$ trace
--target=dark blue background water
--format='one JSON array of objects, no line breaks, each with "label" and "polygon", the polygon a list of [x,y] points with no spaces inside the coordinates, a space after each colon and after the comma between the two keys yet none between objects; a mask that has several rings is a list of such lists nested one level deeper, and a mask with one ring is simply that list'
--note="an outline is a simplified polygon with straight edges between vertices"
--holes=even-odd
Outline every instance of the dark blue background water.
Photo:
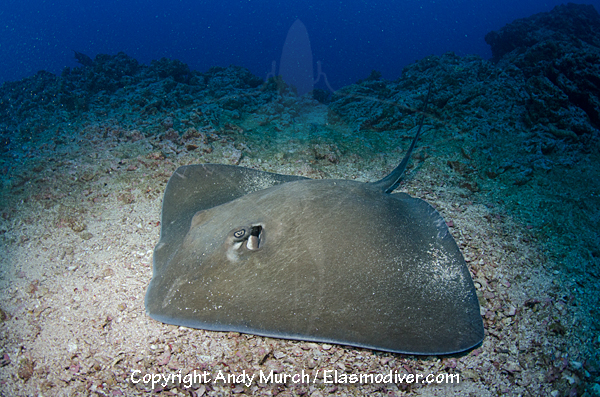
[{"label": "dark blue background water", "polygon": [[[0,82],[19,79],[33,74],[42,69],[58,74],[65,66],[77,66],[72,50],[77,50],[93,57],[98,53],[114,54],[122,51],[144,63],[164,57],[182,60],[193,69],[204,71],[211,66],[235,64],[249,68],[255,74],[263,78],[270,70],[272,60],[279,61],[288,29],[298,17],[305,24],[309,34],[315,62],[320,60],[334,90],[368,75],[372,69],[380,70],[386,78],[397,78],[404,66],[428,55],[453,51],[459,55],[475,54],[488,58],[492,55],[484,39],[485,33],[499,28],[515,19],[550,10],[563,2],[558,0],[384,0],[354,0],[338,1],[290,0],[282,1],[264,0],[220,1],[166,0],[2,0],[0,7]],[[598,0],[580,2],[599,5]]]}]

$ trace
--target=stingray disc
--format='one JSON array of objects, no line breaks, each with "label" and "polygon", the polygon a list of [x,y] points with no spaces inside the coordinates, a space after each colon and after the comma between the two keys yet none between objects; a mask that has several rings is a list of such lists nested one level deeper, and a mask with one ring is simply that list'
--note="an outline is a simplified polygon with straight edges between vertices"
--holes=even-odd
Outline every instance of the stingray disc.
[{"label": "stingray disc", "polygon": [[234,331],[272,337],[341,344],[401,353],[422,354],[449,354],[471,349],[483,340],[483,325],[474,286],[466,264],[442,217],[426,202],[403,193],[385,194],[373,184],[342,180],[314,180],[268,173],[234,166],[205,164],[178,168],[168,183],[163,204],[161,236],[154,253],[154,272],[146,297],[146,307],[150,317],[166,323],[216,331]]}]

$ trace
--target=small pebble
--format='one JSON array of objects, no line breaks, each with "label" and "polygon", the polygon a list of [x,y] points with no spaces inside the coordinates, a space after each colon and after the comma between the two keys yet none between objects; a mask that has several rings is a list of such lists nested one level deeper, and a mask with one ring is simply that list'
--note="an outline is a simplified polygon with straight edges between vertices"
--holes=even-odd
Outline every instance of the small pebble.
[{"label": "small pebble", "polygon": [[508,316],[514,316],[516,313],[516,308],[513,306],[509,306],[505,311],[505,315]]},{"label": "small pebble", "polygon": [[79,234],[80,238],[84,240],[88,240],[92,238],[93,237],[92,233],[85,231],[84,231]]},{"label": "small pebble", "polygon": [[504,367],[505,370],[510,373],[519,372],[521,371],[521,368],[517,363],[508,361]]}]

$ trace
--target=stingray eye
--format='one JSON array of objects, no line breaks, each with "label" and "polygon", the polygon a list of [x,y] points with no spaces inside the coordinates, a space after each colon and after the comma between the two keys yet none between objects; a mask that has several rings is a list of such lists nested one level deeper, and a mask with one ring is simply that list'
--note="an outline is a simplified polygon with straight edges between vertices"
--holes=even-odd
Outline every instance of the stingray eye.
[{"label": "stingray eye", "polygon": [[236,251],[243,247],[250,251],[257,251],[263,244],[264,233],[263,225],[257,225],[240,227],[239,229],[235,229],[228,234],[228,239],[231,249]]}]

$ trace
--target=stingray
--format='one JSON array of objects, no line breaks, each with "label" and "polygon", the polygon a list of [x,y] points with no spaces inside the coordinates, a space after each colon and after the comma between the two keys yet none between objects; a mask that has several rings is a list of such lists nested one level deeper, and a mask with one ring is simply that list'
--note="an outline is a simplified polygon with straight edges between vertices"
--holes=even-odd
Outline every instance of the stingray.
[{"label": "stingray", "polygon": [[315,180],[299,176],[282,175],[236,166],[213,164],[182,166],[175,171],[167,185],[163,201],[160,240],[154,250],[153,275],[144,300],[149,317],[165,323],[213,331],[232,331],[269,337],[338,344],[406,354],[450,354],[466,351],[481,343],[484,333],[478,300],[468,267],[443,218],[429,203],[404,193],[394,193],[420,134],[423,123],[423,119],[404,159],[389,175],[373,183],[334,179]]}]

